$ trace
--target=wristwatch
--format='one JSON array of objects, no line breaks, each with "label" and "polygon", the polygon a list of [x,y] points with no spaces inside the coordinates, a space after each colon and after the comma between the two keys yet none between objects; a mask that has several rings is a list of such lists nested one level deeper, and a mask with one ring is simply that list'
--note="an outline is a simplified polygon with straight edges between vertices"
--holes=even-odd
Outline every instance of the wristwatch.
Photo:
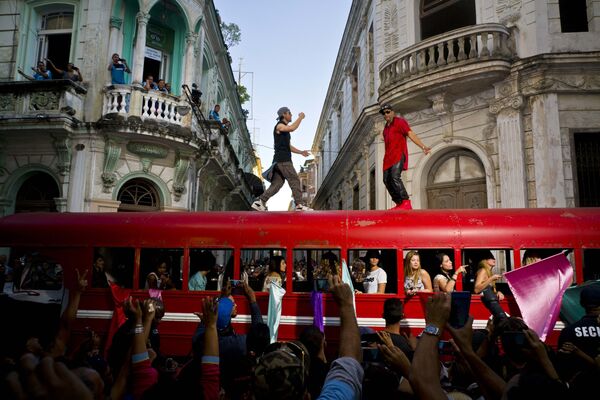
[{"label": "wristwatch", "polygon": [[441,334],[441,329],[436,326],[432,324],[427,324],[423,332],[433,336],[440,336]]}]

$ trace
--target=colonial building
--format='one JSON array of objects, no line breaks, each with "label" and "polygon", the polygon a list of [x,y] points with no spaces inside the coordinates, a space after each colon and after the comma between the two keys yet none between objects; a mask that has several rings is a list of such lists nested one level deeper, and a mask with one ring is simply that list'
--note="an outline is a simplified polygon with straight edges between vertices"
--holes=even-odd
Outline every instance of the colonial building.
[{"label": "colonial building", "polygon": [[317,168],[317,191],[312,207],[320,209],[387,209],[394,206],[382,182],[383,136],[384,120],[378,112],[380,103],[389,103],[409,122],[413,130],[433,151],[427,156],[409,140],[409,168],[402,176],[415,208],[573,207],[600,206],[600,70],[600,0],[368,0],[353,1],[312,148]]},{"label": "colonial building", "polygon": [[[0,2],[1,35],[0,42],[0,215],[26,211],[129,211],[246,210],[262,184],[253,173],[257,165],[226,46],[220,28],[219,16],[211,0],[19,0]],[[34,81],[24,78],[38,62],[50,59],[57,69],[50,69],[56,79],[70,62],[79,68],[84,82],[59,79]],[[112,84],[110,66],[113,53],[125,59],[132,72],[125,74],[125,84]],[[142,88],[148,74],[170,84],[171,94]],[[232,122],[227,130],[215,121],[205,121],[216,103],[221,105],[220,115]],[[196,84],[199,91],[192,96],[181,86]]]}]

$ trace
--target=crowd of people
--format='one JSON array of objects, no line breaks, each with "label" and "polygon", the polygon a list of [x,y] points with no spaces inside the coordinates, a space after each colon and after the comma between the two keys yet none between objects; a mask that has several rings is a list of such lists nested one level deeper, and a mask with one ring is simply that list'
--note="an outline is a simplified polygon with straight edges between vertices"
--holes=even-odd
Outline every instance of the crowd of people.
[{"label": "crowd of people", "polygon": [[[416,337],[402,328],[404,315],[401,298],[388,298],[383,302],[382,315],[386,326],[380,331],[358,326],[350,286],[340,281],[339,274],[332,271],[340,264],[328,258],[321,264],[328,288],[339,307],[340,322],[338,347],[333,350],[324,333],[314,325],[304,328],[295,340],[270,343],[270,328],[263,321],[254,291],[244,280],[237,283],[248,304],[251,314],[251,323],[246,333],[236,332],[231,321],[238,315],[231,282],[228,278],[217,298],[206,297],[198,307],[198,326],[189,340],[190,356],[178,359],[162,353],[160,346],[160,325],[167,306],[159,296],[137,299],[126,296],[115,302],[115,314],[120,316],[118,329],[109,337],[102,337],[88,328],[82,341],[71,336],[81,297],[88,287],[88,272],[75,270],[76,278],[65,310],[60,317],[60,306],[49,309],[35,308],[26,302],[0,297],[8,317],[27,312],[27,322],[2,331],[2,380],[0,399],[44,398],[115,399],[191,398],[218,399],[374,399],[378,398],[425,399],[480,399],[581,398],[586,394],[597,392],[597,380],[600,376],[600,285],[588,285],[581,290],[580,301],[586,316],[562,330],[556,349],[546,346],[523,320],[489,308],[492,314],[485,329],[474,329],[472,316],[460,327],[449,325],[452,308],[450,294],[442,290],[428,298],[425,310],[425,330]],[[285,260],[278,256],[269,260],[283,271]],[[366,259],[375,267],[378,254],[373,252]],[[440,256],[442,269],[449,272],[448,260]],[[446,271],[445,277],[451,282],[454,275]],[[272,270],[267,277],[277,282]]]}]

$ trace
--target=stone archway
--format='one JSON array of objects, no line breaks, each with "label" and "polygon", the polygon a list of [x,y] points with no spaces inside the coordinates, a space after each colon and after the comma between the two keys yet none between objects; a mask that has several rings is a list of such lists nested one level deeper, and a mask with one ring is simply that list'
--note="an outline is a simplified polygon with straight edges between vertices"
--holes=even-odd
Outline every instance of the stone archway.
[{"label": "stone archway", "polygon": [[40,171],[36,171],[29,174],[20,186],[16,194],[14,213],[37,212],[59,212],[55,200],[60,197],[59,187],[53,177],[46,173]]},{"label": "stone archway", "polygon": [[145,212],[160,211],[161,209],[160,196],[158,190],[151,181],[141,178],[134,178],[124,183],[118,192],[117,199],[120,203],[118,210],[120,212],[128,211],[133,212]]},{"label": "stone archway", "polygon": [[486,177],[484,166],[475,153],[462,147],[446,153],[438,158],[432,166],[427,178],[426,190],[428,209],[473,209],[488,208],[487,200]]}]

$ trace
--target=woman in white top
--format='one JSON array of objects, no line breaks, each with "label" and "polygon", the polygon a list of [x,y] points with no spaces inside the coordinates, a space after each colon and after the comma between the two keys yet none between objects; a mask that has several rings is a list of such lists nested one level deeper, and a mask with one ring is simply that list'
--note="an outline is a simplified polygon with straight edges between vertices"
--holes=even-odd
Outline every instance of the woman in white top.
[{"label": "woman in white top", "polygon": [[269,271],[264,281],[262,290],[267,292],[270,290],[271,282],[275,282],[278,286],[283,286],[284,279],[286,270],[286,263],[284,258],[280,256],[273,256],[269,265]]},{"label": "woman in white top", "polygon": [[387,273],[379,266],[380,252],[377,250],[368,250],[365,258],[369,265],[369,271],[363,279],[364,293],[375,294],[384,294],[387,281]]},{"label": "woman in white top", "polygon": [[429,273],[425,270],[421,268],[420,257],[417,251],[409,251],[406,256],[404,262],[404,272],[405,276],[404,283],[405,292],[408,297],[414,295],[418,292],[432,292],[432,285]]},{"label": "woman in white top", "polygon": [[433,280],[433,292],[443,292],[450,293],[454,291],[456,282],[459,274],[464,274],[466,271],[466,266],[461,266],[455,271],[453,271],[453,264],[448,255],[444,253],[438,253],[437,258],[440,263],[440,273],[435,276]]}]

